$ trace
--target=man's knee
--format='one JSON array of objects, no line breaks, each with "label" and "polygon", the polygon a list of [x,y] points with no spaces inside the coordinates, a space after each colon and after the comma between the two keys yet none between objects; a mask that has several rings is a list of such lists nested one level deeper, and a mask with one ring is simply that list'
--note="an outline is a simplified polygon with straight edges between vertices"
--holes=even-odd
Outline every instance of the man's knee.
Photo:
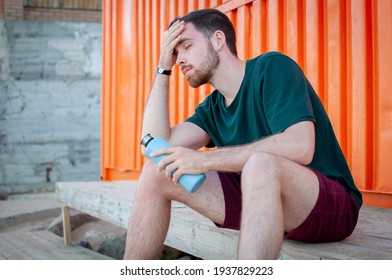
[{"label": "man's knee", "polygon": [[280,166],[279,161],[279,157],[275,155],[269,153],[261,152],[256,153],[252,154],[246,163],[243,169],[242,175],[254,177],[255,176],[259,178],[265,176],[271,177],[275,177],[279,176]]},{"label": "man's knee", "polygon": [[145,191],[149,191],[155,193],[161,193],[163,190],[164,186],[168,184],[169,182],[168,178],[165,176],[164,172],[159,172],[157,165],[153,162],[153,161],[149,160],[144,164],[138,183],[138,189],[142,189]]},{"label": "man's knee", "polygon": [[281,193],[281,178],[280,157],[272,154],[262,152],[258,152],[250,156],[243,169],[241,186],[243,195],[247,194],[251,196],[257,196],[263,193],[264,197],[269,193],[270,194],[275,193],[273,194]]},{"label": "man's knee", "polygon": [[184,189],[178,185],[174,184],[167,176],[166,178],[165,172],[159,172],[157,165],[153,161],[149,160],[144,164],[138,183],[138,192],[142,192],[141,191],[149,196],[158,197],[156,196],[163,197],[169,200],[177,200],[179,193]]}]

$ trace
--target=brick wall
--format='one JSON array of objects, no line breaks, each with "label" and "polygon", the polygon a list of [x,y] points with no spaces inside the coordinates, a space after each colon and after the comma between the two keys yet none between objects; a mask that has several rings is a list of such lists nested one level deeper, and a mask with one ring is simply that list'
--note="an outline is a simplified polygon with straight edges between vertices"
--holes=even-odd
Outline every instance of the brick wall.
[{"label": "brick wall", "polygon": [[29,20],[53,20],[68,21],[97,22],[101,22],[101,11],[78,10],[70,9],[58,9],[36,8],[29,8],[25,7],[24,10],[24,19]]},{"label": "brick wall", "polygon": [[32,7],[24,6],[24,0],[0,0],[0,18],[8,20],[52,20],[63,21],[86,22],[101,22],[101,18],[102,14],[100,10],[76,9],[62,9],[39,7]]},{"label": "brick wall", "polygon": [[0,0],[0,18],[1,20],[4,16],[4,6],[3,8],[4,5],[3,0]]},{"label": "brick wall", "polygon": [[23,19],[23,0],[2,0],[3,12],[4,19]]}]

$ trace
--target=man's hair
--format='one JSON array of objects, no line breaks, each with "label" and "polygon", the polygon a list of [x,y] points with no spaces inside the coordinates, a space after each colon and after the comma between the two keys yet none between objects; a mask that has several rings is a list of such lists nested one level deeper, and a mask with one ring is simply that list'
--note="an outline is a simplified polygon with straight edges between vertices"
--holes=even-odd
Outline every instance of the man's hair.
[{"label": "man's hair", "polygon": [[234,28],[231,22],[227,16],[223,13],[218,10],[214,9],[203,9],[199,10],[193,11],[182,17],[177,17],[170,23],[169,28],[175,21],[180,20],[186,22],[192,23],[198,31],[202,33],[208,40],[216,30],[220,30],[224,33],[226,38],[226,42],[231,53],[237,56],[236,41],[236,37]]}]

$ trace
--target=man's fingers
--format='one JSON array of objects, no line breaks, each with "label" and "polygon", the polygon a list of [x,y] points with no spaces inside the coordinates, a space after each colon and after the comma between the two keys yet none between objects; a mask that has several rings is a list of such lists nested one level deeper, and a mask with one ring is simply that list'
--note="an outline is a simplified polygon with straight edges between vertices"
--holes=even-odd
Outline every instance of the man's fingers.
[{"label": "man's fingers", "polygon": [[175,62],[176,58],[175,51],[174,51],[176,46],[179,42],[181,39],[181,34],[183,31],[185,26],[184,22],[178,21],[169,28],[170,29],[165,32],[162,42],[161,49],[161,55],[159,65],[165,69],[167,70],[171,69]]},{"label": "man's fingers", "polygon": [[185,26],[183,22],[179,22],[179,23],[174,25],[167,31],[166,36],[164,42],[165,43],[173,49],[180,39],[180,35],[184,29],[184,25]]}]

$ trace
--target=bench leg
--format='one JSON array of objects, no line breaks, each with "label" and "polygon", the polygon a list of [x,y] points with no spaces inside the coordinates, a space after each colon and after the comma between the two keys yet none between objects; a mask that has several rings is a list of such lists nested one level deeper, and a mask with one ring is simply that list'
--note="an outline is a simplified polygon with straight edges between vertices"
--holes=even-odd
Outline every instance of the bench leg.
[{"label": "bench leg", "polygon": [[63,206],[62,209],[63,228],[63,232],[64,244],[67,245],[71,245],[72,243],[72,235],[70,219],[70,208],[67,206]]}]

